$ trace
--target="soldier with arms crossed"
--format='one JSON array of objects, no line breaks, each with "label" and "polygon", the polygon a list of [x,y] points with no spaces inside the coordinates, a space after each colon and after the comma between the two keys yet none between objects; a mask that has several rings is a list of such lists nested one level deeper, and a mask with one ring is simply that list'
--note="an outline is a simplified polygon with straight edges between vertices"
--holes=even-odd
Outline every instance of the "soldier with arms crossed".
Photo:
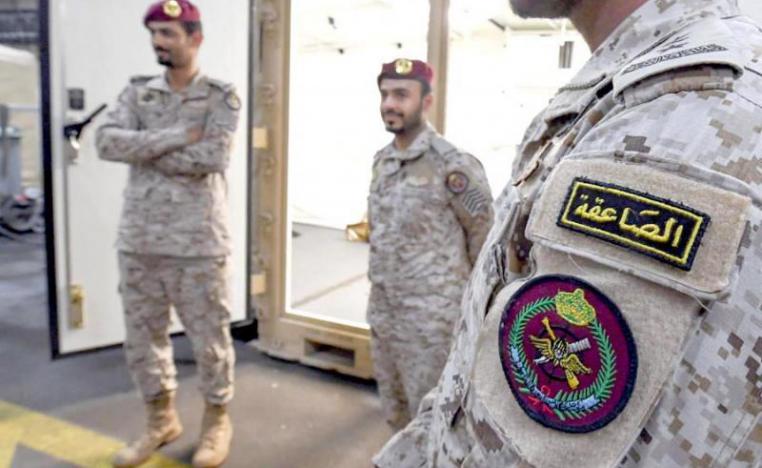
[{"label": "soldier with arms crossed", "polygon": [[228,286],[230,240],[228,228],[225,172],[229,161],[232,139],[237,125],[240,102],[231,85],[205,76],[198,69],[197,54],[203,40],[199,10],[186,0],[166,0],[152,5],[143,18],[159,63],[167,68],[166,75],[151,77],[134,77],[119,97],[117,104],[97,133],[97,145],[101,159],[129,164],[129,175],[118,237],[120,284],[127,332],[125,346],[128,368],[146,404],[148,423],[143,435],[114,456],[115,466],[135,466],[146,460],[160,446],[177,438],[183,430],[173,404],[177,381],[169,336],[170,306],[174,306],[192,344],[199,371],[202,392],[206,402],[199,445],[192,461],[195,467],[219,466],[227,456],[233,430],[225,407],[233,396],[234,353],[230,333],[230,304]]}]

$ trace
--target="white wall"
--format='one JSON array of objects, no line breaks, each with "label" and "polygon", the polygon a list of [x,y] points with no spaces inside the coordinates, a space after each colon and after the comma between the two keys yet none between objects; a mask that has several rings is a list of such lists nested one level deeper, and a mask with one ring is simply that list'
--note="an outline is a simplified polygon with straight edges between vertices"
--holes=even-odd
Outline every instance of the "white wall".
[{"label": "white wall", "polygon": [[[478,157],[484,165],[493,193],[498,194],[509,180],[512,162],[517,148],[529,123],[547,104],[559,87],[569,81],[589,57],[589,51],[581,37],[575,33],[550,35],[528,34],[503,35],[495,34],[472,37],[455,38],[451,46],[448,82],[446,125],[445,135],[454,143]],[[575,41],[572,68],[558,69],[558,48],[564,40]]]},{"label": "white wall", "polygon": [[739,6],[744,14],[754,18],[757,22],[762,23],[762,0],[739,0]]}]

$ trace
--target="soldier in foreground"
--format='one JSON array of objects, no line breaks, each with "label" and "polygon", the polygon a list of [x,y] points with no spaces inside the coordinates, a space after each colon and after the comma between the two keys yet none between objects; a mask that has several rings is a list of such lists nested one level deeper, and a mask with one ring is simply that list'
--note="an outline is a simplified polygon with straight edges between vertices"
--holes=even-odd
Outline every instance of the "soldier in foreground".
[{"label": "soldier in foreground", "polygon": [[563,87],[527,131],[514,168],[513,181],[496,201],[497,217],[468,284],[452,350],[438,386],[424,399],[417,417],[373,459],[378,467],[682,467],[689,466],[758,467],[762,459],[762,337],[762,235],[762,170],[760,132],[762,128],[762,35],[758,25],[740,15],[735,0],[512,0],[513,9],[523,17],[570,18],[595,53],[570,84]]},{"label": "soldier in foreground", "polygon": [[164,76],[134,77],[97,133],[97,145],[101,159],[129,164],[130,171],[118,237],[120,284],[127,332],[125,346],[128,366],[146,404],[148,422],[144,435],[115,455],[114,464],[119,467],[135,466],[148,459],[158,447],[176,439],[183,430],[174,407],[174,396],[177,385],[169,335],[170,305],[174,306],[193,346],[206,405],[199,444],[192,461],[195,467],[219,466],[227,456],[233,430],[225,407],[233,396],[234,353],[229,329],[228,256],[230,252],[225,179],[240,103],[231,85],[200,74],[196,56],[203,39],[199,10],[187,0],[167,0],[152,5],[143,18],[159,62],[168,69]]},{"label": "soldier in foreground", "polygon": [[381,96],[381,115],[387,130],[394,134],[394,141],[377,153],[374,159],[369,201],[370,243],[370,261],[369,276],[372,284],[367,313],[367,318],[371,328],[371,347],[383,410],[387,421],[396,429],[402,428],[416,412],[422,397],[436,384],[447,357],[464,287],[493,218],[491,195],[484,171],[478,160],[449,143],[427,123],[426,114],[432,103],[431,86],[433,72],[427,64],[417,60],[400,59],[383,66],[377,81]]}]

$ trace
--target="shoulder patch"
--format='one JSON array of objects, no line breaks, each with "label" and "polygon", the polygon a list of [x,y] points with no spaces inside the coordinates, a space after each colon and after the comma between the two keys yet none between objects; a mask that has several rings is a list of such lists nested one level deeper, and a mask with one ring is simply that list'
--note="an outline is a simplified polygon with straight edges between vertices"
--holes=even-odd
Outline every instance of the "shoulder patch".
[{"label": "shoulder patch", "polygon": [[458,171],[454,171],[447,175],[446,183],[448,190],[455,194],[460,194],[466,191],[469,185],[469,180],[467,176],[463,173]]},{"label": "shoulder patch", "polygon": [[657,260],[683,270],[690,271],[703,236],[710,221],[710,216],[679,203],[620,186],[577,177],[572,182],[557,221],[558,226],[603,240],[651,257]]},{"label": "shoulder patch", "polygon": [[705,66],[731,68],[738,77],[743,73],[745,61],[741,53],[741,47],[737,39],[724,21],[718,18],[713,18],[697,22],[677,32],[648,52],[637,57],[626,65],[613,79],[614,95],[618,96],[626,89],[649,78],[666,73],[677,71],[681,69]]},{"label": "shoulder patch", "polygon": [[241,103],[240,99],[236,93],[232,89],[226,93],[225,98],[225,103],[231,110],[238,111],[241,107]]},{"label": "shoulder patch", "polygon": [[136,85],[140,85],[144,84],[157,77],[159,76],[157,75],[135,75],[137,76],[132,76],[130,79],[130,83]]},{"label": "shoulder patch", "polygon": [[591,284],[579,278],[568,276],[555,275],[536,277],[523,285],[510,299],[501,316],[499,340],[499,353],[504,375],[519,405],[530,418],[548,428],[570,433],[587,433],[604,427],[618,416],[628,403],[636,382],[638,363],[637,348],[629,327],[617,304]]}]

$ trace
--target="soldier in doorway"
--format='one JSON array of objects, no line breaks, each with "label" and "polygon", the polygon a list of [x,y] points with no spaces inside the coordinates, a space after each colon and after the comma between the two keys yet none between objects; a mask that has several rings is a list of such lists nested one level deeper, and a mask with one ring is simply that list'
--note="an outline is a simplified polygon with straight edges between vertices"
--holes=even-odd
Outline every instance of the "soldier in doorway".
[{"label": "soldier in doorway", "polygon": [[378,467],[649,467],[673,468],[690,466],[757,467],[762,461],[762,294],[762,139],[762,36],[760,26],[740,14],[735,0],[511,0],[514,10],[522,16],[570,18],[589,45],[594,55],[529,126],[515,165],[513,181],[496,201],[497,217],[468,284],[453,347],[438,385],[425,399],[416,418],[373,459]]},{"label": "soldier in doorway", "polygon": [[394,134],[394,140],[375,155],[369,200],[370,260],[369,276],[372,284],[367,314],[371,330],[371,350],[383,408],[387,421],[395,428],[402,428],[416,412],[422,397],[436,384],[449,351],[454,323],[458,316],[463,289],[492,222],[493,215],[491,194],[483,168],[477,159],[449,143],[427,122],[426,115],[433,101],[431,86],[433,71],[426,63],[416,60],[400,59],[383,66],[377,81],[381,96],[381,115],[387,130]]},{"label": "soldier in doorway", "polygon": [[228,286],[230,239],[228,227],[225,175],[241,104],[232,85],[201,74],[196,58],[203,39],[199,9],[187,0],[167,0],[152,4],[143,18],[159,63],[167,69],[162,76],[137,76],[132,78],[97,134],[97,146],[101,159],[129,164],[129,175],[117,243],[126,327],[125,349],[128,367],[146,404],[148,424],[143,435],[114,456],[115,466],[135,466],[148,459],[157,448],[177,438],[183,430],[174,406],[176,375],[169,335],[170,309],[173,305],[191,342],[200,375],[200,388],[206,402],[199,444],[192,460],[195,467],[219,466],[227,456],[233,432],[226,407],[233,396],[234,353],[230,332],[230,306]]}]

